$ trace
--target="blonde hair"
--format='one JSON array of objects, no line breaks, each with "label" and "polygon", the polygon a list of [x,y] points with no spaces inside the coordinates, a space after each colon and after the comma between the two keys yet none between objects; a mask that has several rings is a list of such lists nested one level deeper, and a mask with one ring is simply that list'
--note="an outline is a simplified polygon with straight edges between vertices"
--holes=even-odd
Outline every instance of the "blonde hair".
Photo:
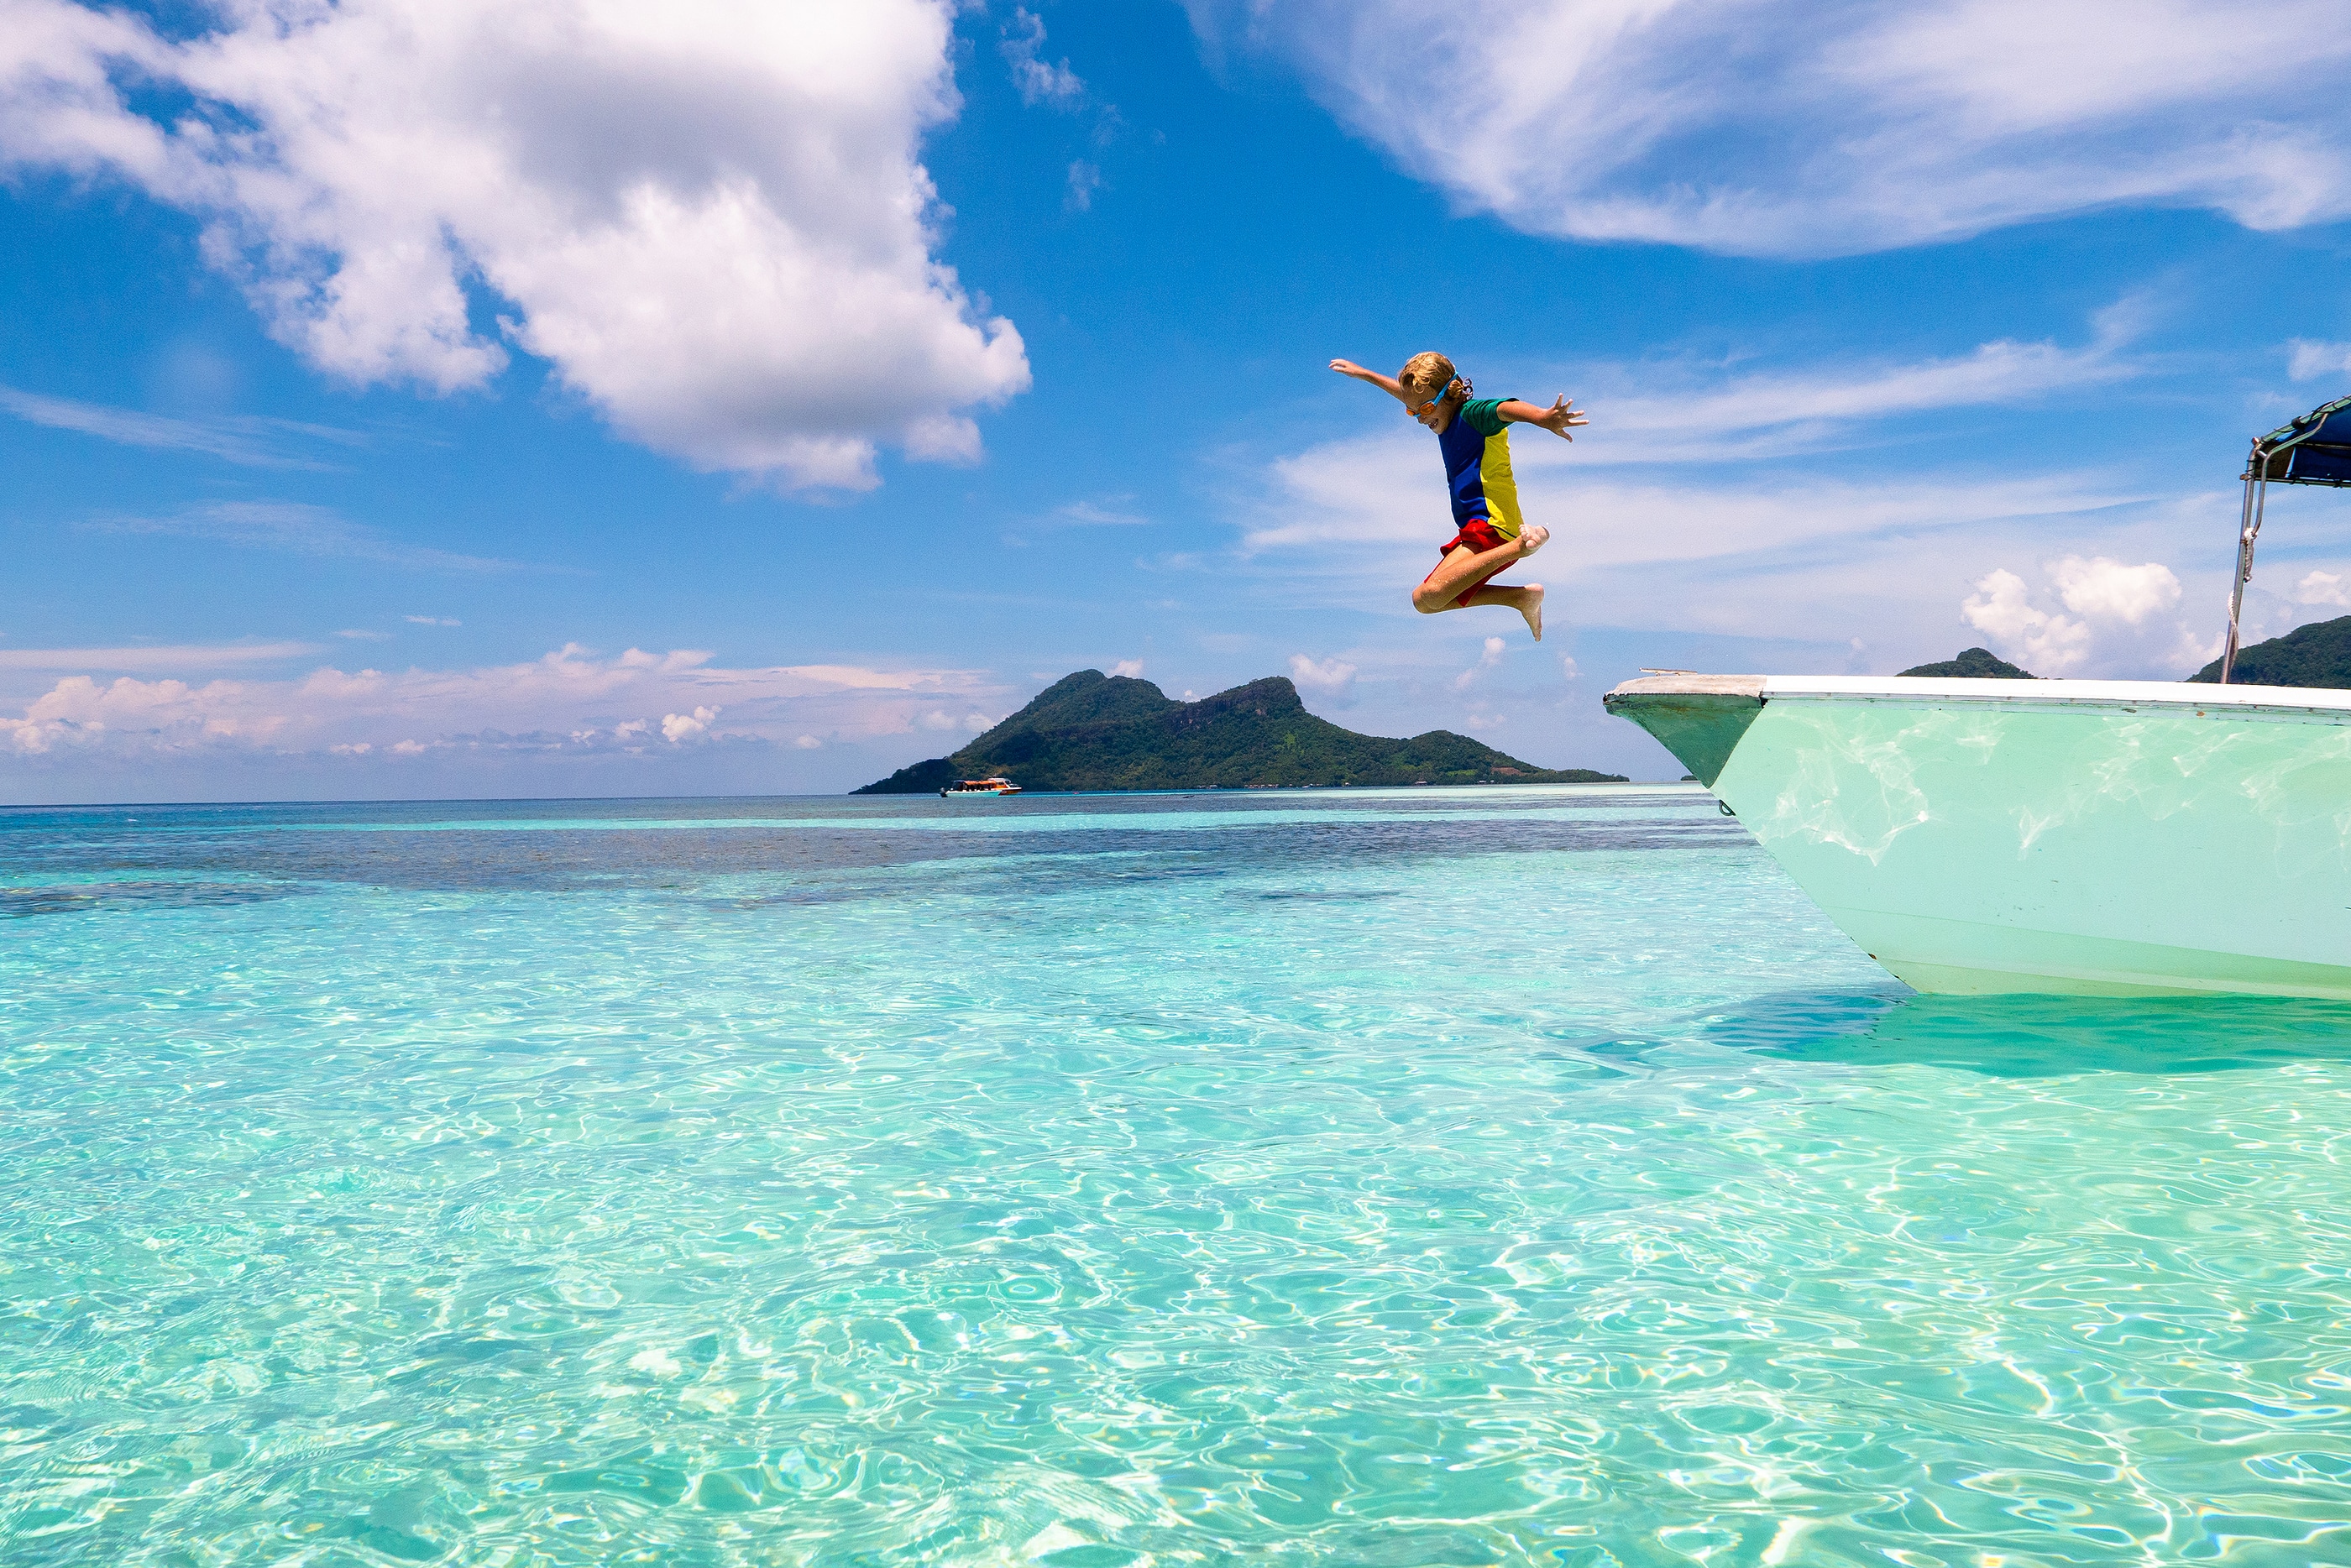
[{"label": "blonde hair", "polygon": [[1419,400],[1439,399],[1451,394],[1457,382],[1456,368],[1447,357],[1433,351],[1423,351],[1407,359],[1398,377],[1398,381],[1409,394]]}]

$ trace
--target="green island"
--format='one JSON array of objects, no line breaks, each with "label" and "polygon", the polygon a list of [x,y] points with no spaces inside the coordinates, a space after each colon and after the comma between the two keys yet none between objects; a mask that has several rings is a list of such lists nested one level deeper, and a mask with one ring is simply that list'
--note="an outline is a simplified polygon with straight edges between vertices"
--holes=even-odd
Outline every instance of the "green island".
[{"label": "green island", "polygon": [[2036,678],[2028,671],[1994,655],[1983,647],[1966,649],[1951,659],[1924,664],[1899,671],[1901,677],[2032,680]]},{"label": "green island", "polygon": [[[2266,686],[2351,689],[2351,615],[2331,620],[2304,625],[2284,635],[2239,649],[2231,673],[2231,683]],[[2219,680],[2221,661],[2216,659],[2189,679],[2192,681],[2212,683]]]},{"label": "green island", "polygon": [[[2284,635],[2240,649],[2231,677],[2235,684],[2329,689],[2351,689],[2351,615],[2331,620],[2306,624]],[[1951,659],[1913,667],[1898,673],[1913,677],[2035,679],[2030,673],[1980,648],[1970,648]],[[2216,659],[2188,679],[2192,682],[2217,683],[2222,663]]]},{"label": "green island", "polygon": [[1152,682],[1086,670],[1063,677],[1022,709],[950,756],[920,762],[851,793],[862,794],[935,793],[959,778],[1003,776],[1029,791],[1090,791],[1382,785],[1625,782],[1624,776],[1583,769],[1551,770],[1532,766],[1461,735],[1437,730],[1404,741],[1361,735],[1307,712],[1290,680],[1271,676],[1188,703],[1169,699]]}]

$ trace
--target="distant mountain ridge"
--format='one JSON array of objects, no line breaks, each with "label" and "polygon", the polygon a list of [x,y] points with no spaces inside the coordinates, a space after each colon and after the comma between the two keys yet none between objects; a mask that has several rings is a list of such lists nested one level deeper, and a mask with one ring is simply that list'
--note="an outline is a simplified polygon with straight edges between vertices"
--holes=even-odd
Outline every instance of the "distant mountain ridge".
[{"label": "distant mountain ridge", "polygon": [[[2304,625],[2281,637],[2240,649],[2231,676],[2232,684],[2351,689],[2351,615],[2332,620]],[[2189,678],[2192,682],[2218,682],[2221,661],[2217,659]]]},{"label": "distant mountain ridge", "polygon": [[1952,659],[1924,664],[1899,671],[1902,677],[2037,680],[2028,671],[1994,655],[1987,649],[1978,647],[1964,649]]},{"label": "distant mountain ridge", "polygon": [[[2307,624],[2279,637],[2240,649],[2231,678],[2235,684],[2351,690],[2351,615],[2326,621]],[[1964,649],[1953,659],[1917,666],[1899,672],[1904,676],[1980,678],[2035,679],[2028,672],[1980,647]],[[2194,682],[2217,683],[2222,663],[2217,658],[2187,680]]]},{"label": "distant mountain ridge", "polygon": [[1063,677],[1021,710],[950,756],[920,762],[852,794],[934,793],[957,778],[1001,775],[1032,790],[1129,790],[1358,785],[1624,782],[1622,776],[1583,769],[1542,770],[1451,732],[1433,731],[1404,741],[1361,735],[1308,713],[1290,679],[1271,676],[1193,702],[1174,701],[1150,681],[1086,670]]}]

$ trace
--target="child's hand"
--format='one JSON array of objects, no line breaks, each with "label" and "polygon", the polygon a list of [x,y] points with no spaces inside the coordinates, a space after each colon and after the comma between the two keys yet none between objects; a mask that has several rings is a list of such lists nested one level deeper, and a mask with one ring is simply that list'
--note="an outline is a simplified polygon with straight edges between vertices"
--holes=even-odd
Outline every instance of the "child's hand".
[{"label": "child's hand", "polygon": [[1569,433],[1571,428],[1583,427],[1589,423],[1588,415],[1573,409],[1572,400],[1562,395],[1533,422],[1570,441],[1574,438]]},{"label": "child's hand", "polygon": [[1335,372],[1344,375],[1360,378],[1366,374],[1364,368],[1346,358],[1334,358],[1330,363],[1329,369]]}]

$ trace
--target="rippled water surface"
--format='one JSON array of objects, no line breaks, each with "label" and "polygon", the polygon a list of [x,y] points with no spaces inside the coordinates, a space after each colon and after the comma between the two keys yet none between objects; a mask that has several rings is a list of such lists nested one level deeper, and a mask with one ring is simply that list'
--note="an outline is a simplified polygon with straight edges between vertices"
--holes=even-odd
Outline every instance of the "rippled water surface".
[{"label": "rippled water surface", "polygon": [[0,826],[0,1563],[47,1564],[746,1563],[1941,1564],[2351,1563],[2351,1009],[2299,1003],[1911,999],[1844,940],[1702,794],[1605,788],[1290,794],[11,811]]}]

